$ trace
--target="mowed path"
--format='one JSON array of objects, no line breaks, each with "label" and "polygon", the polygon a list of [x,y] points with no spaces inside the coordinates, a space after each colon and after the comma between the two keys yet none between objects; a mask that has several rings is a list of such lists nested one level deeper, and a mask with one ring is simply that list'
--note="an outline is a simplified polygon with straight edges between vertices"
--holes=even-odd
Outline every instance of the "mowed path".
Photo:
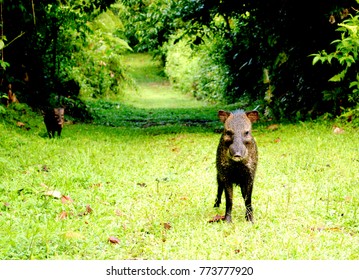
[{"label": "mowed path", "polygon": [[134,107],[150,109],[151,108],[193,108],[204,107],[208,105],[206,102],[197,100],[189,94],[184,94],[172,87],[164,73],[163,68],[160,61],[153,59],[152,55],[148,54],[127,54],[124,59],[124,63],[128,71],[135,81],[137,86],[137,90],[131,89],[128,90],[125,95],[125,103]]}]

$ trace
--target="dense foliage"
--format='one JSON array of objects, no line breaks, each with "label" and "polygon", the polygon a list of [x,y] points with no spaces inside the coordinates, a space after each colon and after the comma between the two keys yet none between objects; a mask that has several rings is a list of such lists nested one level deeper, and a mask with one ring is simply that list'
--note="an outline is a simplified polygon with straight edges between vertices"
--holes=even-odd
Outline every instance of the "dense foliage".
[{"label": "dense foliage", "polygon": [[[116,65],[120,62],[117,58],[119,52],[129,47],[125,43],[119,44],[120,38],[111,34],[111,39],[107,39],[106,28],[100,24],[106,18],[115,33],[120,28],[119,19],[109,13],[101,14],[114,0],[82,1],[78,0],[66,1],[14,1],[1,1],[1,12],[2,20],[1,27],[2,35],[0,43],[2,50],[2,59],[1,84],[3,95],[7,93],[11,84],[12,93],[16,93],[17,99],[34,107],[41,108],[48,106],[67,106],[67,112],[83,118],[87,118],[85,105],[78,97],[80,87],[86,90],[90,84],[92,94],[104,94],[110,91],[118,92],[118,82],[124,77]],[[113,48],[113,52],[109,54],[108,47],[114,40],[120,47]]]},{"label": "dense foliage", "polygon": [[357,16],[357,1],[349,0],[315,1],[309,4],[304,2],[279,0],[263,1],[209,0],[117,0],[26,1],[0,1],[2,18],[0,43],[1,55],[1,95],[5,97],[10,85],[20,101],[35,107],[60,105],[86,107],[78,97],[79,90],[83,96],[96,97],[122,93],[124,83],[130,81],[120,58],[125,51],[151,52],[161,57],[167,74],[174,85],[200,99],[231,102],[243,101],[253,108],[259,106],[268,117],[292,119],[296,120],[320,115],[326,113],[332,116],[350,112],[354,115],[358,101],[357,54],[357,30],[359,23]]},{"label": "dense foliage", "polygon": [[[341,117],[359,123],[359,77],[357,65],[359,41],[359,16],[357,12],[357,16],[353,16],[339,24],[339,28],[336,30],[342,33],[341,39],[338,39],[332,42],[336,46],[335,51],[328,54],[324,49],[318,54],[314,55],[313,64],[315,64],[319,61],[323,63],[336,64],[340,64],[342,69],[335,75],[328,80],[336,85],[333,90],[324,92],[324,99],[339,103],[338,104],[343,111]],[[347,89],[352,88],[351,92]]]},{"label": "dense foliage", "polygon": [[[342,89],[343,100],[339,103],[333,98],[323,100],[323,92],[331,92],[341,90],[335,85],[326,82],[338,70],[337,66],[330,67],[321,65],[312,66],[311,54],[323,49],[330,49],[330,42],[337,38],[336,25],[356,12],[356,1],[316,1],[309,3],[298,1],[237,1],[233,0],[167,1],[160,0],[156,1],[124,0],[124,4],[132,13],[129,22],[131,23],[126,30],[131,43],[139,50],[156,50],[162,52],[171,51],[179,47],[164,48],[165,42],[169,41],[175,44],[182,39],[188,40],[193,51],[191,55],[196,60],[204,58],[203,68],[198,69],[198,80],[189,79],[186,89],[190,88],[201,96],[207,90],[204,76],[212,76],[211,83],[224,82],[225,86],[214,87],[207,95],[216,99],[223,97],[230,102],[245,98],[251,102],[260,101],[269,116],[295,119],[316,116],[325,112],[340,113],[340,107],[348,102],[348,93]],[[208,46],[207,55],[201,55],[203,48],[195,49],[199,44]],[[182,57],[186,60],[190,51],[187,49]],[[183,66],[187,64],[179,59],[176,63]],[[212,67],[207,67],[210,58]],[[170,60],[173,54],[167,53]],[[203,76],[204,72],[211,73]],[[172,69],[176,66],[171,64]],[[218,92],[219,87],[222,92]]]}]

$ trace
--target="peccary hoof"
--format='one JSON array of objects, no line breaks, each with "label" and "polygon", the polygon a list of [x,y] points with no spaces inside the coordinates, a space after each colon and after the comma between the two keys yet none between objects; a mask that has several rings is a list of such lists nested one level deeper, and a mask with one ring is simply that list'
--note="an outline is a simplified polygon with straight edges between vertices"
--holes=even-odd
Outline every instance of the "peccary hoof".
[{"label": "peccary hoof", "polygon": [[246,215],[246,220],[249,222],[254,223],[253,213],[251,212],[247,212]]},{"label": "peccary hoof", "polygon": [[232,219],[231,216],[227,215],[226,215],[224,220],[228,223],[232,223]]}]

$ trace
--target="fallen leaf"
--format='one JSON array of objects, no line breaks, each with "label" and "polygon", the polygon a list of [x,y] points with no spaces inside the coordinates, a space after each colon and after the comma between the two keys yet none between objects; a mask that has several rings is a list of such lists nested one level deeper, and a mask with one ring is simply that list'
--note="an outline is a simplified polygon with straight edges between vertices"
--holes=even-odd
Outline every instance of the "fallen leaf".
[{"label": "fallen leaf", "polygon": [[336,134],[340,134],[344,133],[344,129],[340,128],[336,126],[334,126],[333,129],[333,133]]},{"label": "fallen leaf", "polygon": [[137,183],[138,186],[143,187],[147,187],[147,184],[145,183]]},{"label": "fallen leaf", "polygon": [[112,236],[111,235],[108,239],[109,242],[113,244],[119,244],[120,242],[120,240],[116,237]]},{"label": "fallen leaf", "polygon": [[235,254],[239,254],[241,252],[240,249],[236,249],[235,252]]},{"label": "fallen leaf", "polygon": [[51,196],[55,198],[60,199],[62,196],[60,191],[55,190],[51,190],[49,191],[45,191],[44,195],[45,194],[47,196]]},{"label": "fallen leaf", "polygon": [[90,206],[91,205],[86,205],[86,212],[89,214],[94,211],[92,209]]},{"label": "fallen leaf", "polygon": [[84,216],[93,212],[92,207],[91,209],[90,205],[86,205],[86,210],[83,212],[77,215],[80,216]]},{"label": "fallen leaf", "polygon": [[281,139],[279,137],[275,139],[274,142],[276,143],[280,143],[281,141]]},{"label": "fallen leaf", "polygon": [[63,195],[62,194],[61,201],[63,204],[69,203],[72,203],[73,201],[69,196]]},{"label": "fallen leaf", "polygon": [[180,197],[180,200],[188,200],[188,197]]},{"label": "fallen leaf", "polygon": [[172,226],[171,225],[168,221],[167,223],[163,223],[164,229],[168,230],[171,229]]},{"label": "fallen leaf", "polygon": [[23,127],[26,125],[22,122],[19,121],[15,124],[19,127]]},{"label": "fallen leaf", "polygon": [[210,223],[218,222],[221,221],[225,220],[225,216],[222,216],[217,214],[214,218],[208,221]]},{"label": "fallen leaf", "polygon": [[277,124],[271,124],[273,125],[269,125],[267,128],[268,130],[273,131],[278,129],[279,127],[279,125]]},{"label": "fallen leaf", "polygon": [[62,219],[66,219],[68,216],[67,212],[65,211],[64,211],[60,213],[59,218]]}]

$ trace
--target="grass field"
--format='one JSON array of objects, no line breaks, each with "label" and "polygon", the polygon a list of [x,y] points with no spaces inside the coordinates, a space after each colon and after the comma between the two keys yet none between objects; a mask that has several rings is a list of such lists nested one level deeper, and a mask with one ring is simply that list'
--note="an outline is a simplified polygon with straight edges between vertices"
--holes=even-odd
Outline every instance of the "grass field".
[{"label": "grass field", "polygon": [[[255,124],[253,133],[257,140],[260,158],[253,196],[255,224],[247,223],[244,218],[244,207],[239,188],[234,189],[233,223],[208,223],[216,214],[224,214],[224,204],[218,209],[213,208],[216,191],[215,154],[220,135],[216,132],[221,126],[215,115],[220,106],[203,103],[177,93],[157,74],[145,81],[138,75],[138,93],[132,92],[122,100],[87,101],[98,115],[93,124],[66,124],[61,139],[48,139],[41,117],[30,113],[23,114],[19,120],[26,124],[25,129],[0,119],[0,259],[154,259],[240,259],[259,260],[297,259],[312,260],[321,259],[350,260],[359,258],[359,147],[358,129],[345,126],[342,134],[333,133],[332,123],[315,122],[281,125],[275,130],[268,129],[265,123]],[[135,66],[138,58],[129,56],[129,65]],[[148,73],[156,73],[160,67],[144,68]],[[141,66],[149,62],[143,55]],[[159,91],[162,101],[157,102]]]}]

